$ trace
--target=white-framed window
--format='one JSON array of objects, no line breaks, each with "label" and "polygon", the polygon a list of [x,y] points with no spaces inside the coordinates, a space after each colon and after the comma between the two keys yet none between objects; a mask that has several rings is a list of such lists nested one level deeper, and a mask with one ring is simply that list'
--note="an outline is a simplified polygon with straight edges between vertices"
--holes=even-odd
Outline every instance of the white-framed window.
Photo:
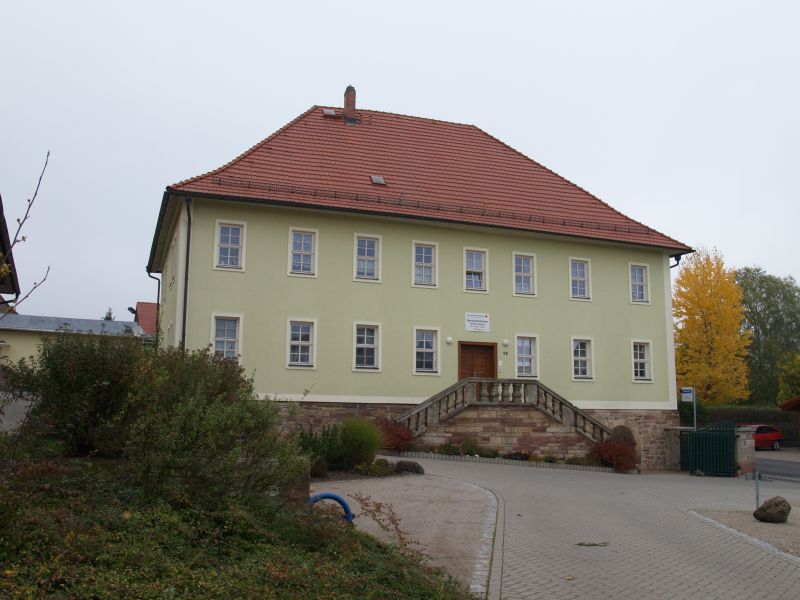
[{"label": "white-framed window", "polygon": [[413,373],[419,375],[439,375],[439,329],[426,327],[414,327],[414,366]]},{"label": "white-framed window", "polygon": [[434,288],[438,286],[438,244],[434,242],[412,241],[412,258],[413,262],[412,279],[412,285],[416,287],[421,287]]},{"label": "white-framed window", "polygon": [[315,368],[316,339],[316,320],[312,319],[304,319],[299,318],[288,320],[287,329],[287,367],[292,368]]},{"label": "white-framed window", "polygon": [[573,380],[591,380],[594,378],[593,371],[593,355],[592,340],[589,338],[572,338],[571,342],[572,350],[572,372]]},{"label": "white-framed window", "polygon": [[314,229],[299,229],[291,228],[289,232],[289,252],[288,275],[314,277],[317,275],[317,264],[318,250],[317,245],[318,231]]},{"label": "white-framed window", "polygon": [[381,351],[380,346],[381,338],[380,323],[354,322],[354,342],[353,371],[360,371],[379,372],[381,367]]},{"label": "white-framed window", "polygon": [[464,290],[470,292],[488,292],[488,250],[479,248],[472,248],[464,247]]},{"label": "white-framed window", "polygon": [[243,271],[245,264],[245,250],[246,222],[216,220],[216,227],[213,268],[220,270],[232,270]]},{"label": "white-framed window", "polygon": [[522,378],[526,377],[531,378],[538,378],[538,336],[531,334],[516,334],[516,376]]},{"label": "white-framed window", "polygon": [[577,258],[570,258],[569,264],[570,266],[570,298],[577,300],[591,300],[591,263],[589,259]]},{"label": "white-framed window", "polygon": [[513,295],[532,297],[536,296],[536,264],[535,255],[515,252],[512,253],[514,274]]},{"label": "white-framed window", "polygon": [[354,280],[376,283],[380,282],[381,278],[381,236],[361,234],[356,233],[354,236]]},{"label": "white-framed window", "polygon": [[630,299],[631,303],[640,304],[649,304],[650,300],[649,283],[649,270],[647,265],[630,263],[629,267],[630,287]]},{"label": "white-framed window", "polygon": [[211,324],[211,340],[214,354],[223,358],[229,359],[238,360],[241,354],[242,342],[242,316],[237,314],[217,313],[212,313]]},{"label": "white-framed window", "polygon": [[633,378],[634,382],[652,382],[652,372],[651,345],[649,341],[643,340],[632,340],[632,360]]}]

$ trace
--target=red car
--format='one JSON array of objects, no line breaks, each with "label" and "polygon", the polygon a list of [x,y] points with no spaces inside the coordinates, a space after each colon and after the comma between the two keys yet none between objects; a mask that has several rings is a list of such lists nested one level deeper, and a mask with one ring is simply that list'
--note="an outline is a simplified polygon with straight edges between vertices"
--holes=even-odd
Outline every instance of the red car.
[{"label": "red car", "polygon": [[765,448],[770,448],[773,450],[779,450],[783,439],[783,434],[777,429],[771,425],[759,424],[747,425],[747,427],[755,428],[754,439],[756,449]]}]

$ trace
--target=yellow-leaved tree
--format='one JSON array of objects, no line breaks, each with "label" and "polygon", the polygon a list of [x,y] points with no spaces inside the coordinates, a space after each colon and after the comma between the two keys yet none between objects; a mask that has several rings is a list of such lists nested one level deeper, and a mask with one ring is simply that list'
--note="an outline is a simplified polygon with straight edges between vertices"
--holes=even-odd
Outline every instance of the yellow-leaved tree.
[{"label": "yellow-leaved tree", "polygon": [[751,336],[749,331],[743,329],[744,312],[742,304],[742,290],[736,282],[734,270],[725,268],[722,256],[716,251],[701,250],[685,258],[674,284],[673,303],[675,322],[676,367],[678,386],[695,386],[698,400],[714,405],[735,403],[747,397],[748,368],[745,360]]}]

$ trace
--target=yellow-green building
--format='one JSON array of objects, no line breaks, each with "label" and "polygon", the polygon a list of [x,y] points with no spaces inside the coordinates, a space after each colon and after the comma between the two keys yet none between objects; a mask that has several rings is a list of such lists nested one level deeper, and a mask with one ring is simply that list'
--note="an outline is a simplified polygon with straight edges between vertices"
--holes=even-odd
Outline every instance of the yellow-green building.
[{"label": "yellow-green building", "polygon": [[670,278],[670,265],[691,248],[625,216],[582,189],[473,126],[357,109],[353,88],[347,88],[344,109],[315,106],[225,166],[165,189],[147,271],[161,274],[159,325],[162,343],[197,348],[211,344],[218,353],[238,359],[255,379],[256,391],[266,396],[322,403],[418,404],[463,377],[476,376],[539,380],[580,407],[607,416],[618,410],[640,420],[654,415],[674,417],[676,405]]}]

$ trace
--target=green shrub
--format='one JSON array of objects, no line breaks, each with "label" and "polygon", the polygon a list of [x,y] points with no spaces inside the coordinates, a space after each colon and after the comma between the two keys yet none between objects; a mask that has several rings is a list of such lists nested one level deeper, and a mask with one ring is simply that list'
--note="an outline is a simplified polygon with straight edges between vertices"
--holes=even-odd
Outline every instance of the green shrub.
[{"label": "green shrub", "polygon": [[467,455],[473,456],[479,454],[480,447],[476,440],[472,438],[465,438],[460,445],[461,453]]},{"label": "green shrub", "polygon": [[298,434],[298,445],[303,452],[309,456],[312,463],[320,458],[324,460],[328,470],[343,470],[349,468],[345,450],[341,442],[339,425],[334,425],[324,426],[320,432],[315,432],[311,429],[307,430],[301,427]]},{"label": "green shrub", "polygon": [[557,456],[553,455],[545,455],[542,459],[544,462],[549,463],[555,463],[560,462],[560,460]]},{"label": "green shrub", "polygon": [[115,455],[121,454],[125,431],[133,416],[127,412],[128,400],[138,385],[145,356],[145,350],[140,339],[130,335],[88,335],[64,331],[43,340],[35,357],[4,365],[7,386],[12,395],[33,401],[28,419],[19,432],[22,438],[52,438],[62,442],[66,453],[76,455],[95,453]]},{"label": "green shrub", "polygon": [[339,429],[339,439],[349,468],[359,464],[370,464],[374,461],[376,453],[380,449],[382,442],[381,432],[373,423],[362,419],[352,418],[342,422]]},{"label": "green shrub", "polygon": [[276,414],[270,402],[255,400],[251,380],[246,378],[238,363],[215,356],[208,350],[185,352],[172,348],[158,351],[147,365],[147,371],[130,405],[137,418],[130,428],[125,449],[134,475],[148,497],[161,496],[178,497],[189,503],[215,508],[232,499],[248,504],[264,502],[267,494],[275,492],[277,487],[293,482],[308,466],[306,459],[298,455],[295,445],[282,439],[276,427]]},{"label": "green shrub", "polygon": [[524,461],[529,461],[531,457],[530,453],[526,451],[516,451],[508,453],[502,455],[502,458],[506,459]]},{"label": "green shrub", "polygon": [[444,455],[459,455],[462,453],[460,447],[450,443],[445,443],[433,449],[433,452]]},{"label": "green shrub", "polygon": [[375,477],[385,477],[398,474],[397,473],[396,465],[384,459],[377,459],[370,464],[356,465],[354,468],[355,472],[364,475]]}]

